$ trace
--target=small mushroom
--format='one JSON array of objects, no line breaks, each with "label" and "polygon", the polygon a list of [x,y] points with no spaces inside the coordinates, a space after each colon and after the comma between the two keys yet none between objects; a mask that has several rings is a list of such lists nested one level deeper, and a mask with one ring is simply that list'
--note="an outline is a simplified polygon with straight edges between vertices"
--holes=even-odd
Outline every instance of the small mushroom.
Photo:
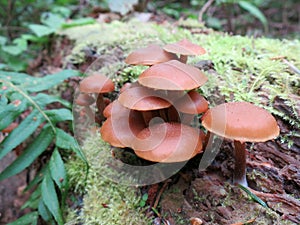
[{"label": "small mushroom", "polygon": [[132,143],[131,147],[132,147],[137,155],[142,158],[150,161],[157,162],[162,162],[166,163],[179,162],[187,161],[202,151],[202,142],[200,134],[200,130],[183,124],[177,123],[158,123],[160,124],[155,124],[143,129],[137,136]]},{"label": "small mushroom", "polygon": [[206,53],[205,49],[200,46],[193,43],[186,39],[182,39],[184,40],[178,41],[179,42],[169,44],[163,47],[163,48],[165,51],[177,54],[180,54],[180,60],[182,63],[186,63],[187,62],[187,58],[188,56],[197,55],[201,55]]},{"label": "small mushroom", "polygon": [[235,154],[235,167],[233,180],[234,184],[240,184],[247,187],[246,172],[246,157],[245,142],[264,142],[276,138],[279,134],[280,130],[274,117],[269,112],[264,109],[247,102],[232,102],[230,103],[225,103],[209,109],[202,117],[202,125],[209,131],[222,137],[234,140]]},{"label": "small mushroom", "polygon": [[194,67],[180,62],[176,60],[172,60],[170,61],[158,64],[152,66],[146,70],[139,76],[138,81],[141,85],[151,88],[156,89],[172,91],[182,91],[191,90],[199,87],[203,85],[207,81],[207,77],[198,69]]},{"label": "small mushroom", "polygon": [[152,44],[148,46],[149,47],[139,49],[129,54],[127,58],[125,59],[125,63],[133,65],[140,65],[151,66],[160,63],[172,60],[176,60],[178,59],[176,55],[172,53],[168,52],[167,52],[161,47],[155,44]]},{"label": "small mushroom", "polygon": [[[159,110],[170,107],[171,103],[161,97],[160,93],[153,90],[140,85],[135,85],[137,86],[127,89],[121,93],[118,99],[119,102],[124,106],[129,109],[141,111],[142,115],[143,115],[145,123],[148,124],[153,117],[154,113],[152,112],[155,110]],[[164,111],[159,111],[162,115],[162,117],[165,121]]]},{"label": "small mushroom", "polygon": [[193,119],[195,115],[203,113],[207,111],[208,109],[208,103],[205,98],[196,91],[192,90],[179,99],[174,103],[174,107],[180,112],[182,113],[181,117],[181,121],[186,124],[187,124]]},{"label": "small mushroom", "polygon": [[95,123],[100,123],[100,122],[99,118],[95,117],[95,115],[93,111],[91,110],[90,105],[92,105],[95,101],[95,99],[88,94],[84,93],[80,93],[77,97],[75,101],[76,104],[84,107],[86,113],[91,120],[97,122]]},{"label": "small mushroom", "polygon": [[107,118],[102,125],[100,129],[101,136],[103,140],[109,143],[113,146],[122,148],[130,146],[132,142],[136,137],[139,132],[146,127],[145,122],[144,124],[143,118],[140,112],[133,110],[128,109],[123,106],[116,100],[109,105],[104,109],[104,114]]},{"label": "small mushroom", "polygon": [[103,93],[108,93],[114,91],[114,85],[112,81],[110,79],[103,75],[99,74],[93,74],[83,79],[80,83],[80,84],[79,88],[82,93],[93,93],[97,95],[98,95],[97,98],[96,103],[100,116],[101,120],[103,116],[103,111],[105,107],[105,102],[103,98]]}]

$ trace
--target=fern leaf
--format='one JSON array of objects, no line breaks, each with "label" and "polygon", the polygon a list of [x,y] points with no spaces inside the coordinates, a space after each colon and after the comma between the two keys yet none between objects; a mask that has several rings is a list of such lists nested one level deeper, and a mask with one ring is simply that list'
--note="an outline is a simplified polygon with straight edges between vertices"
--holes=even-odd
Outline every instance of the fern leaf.
[{"label": "fern leaf", "polygon": [[36,78],[31,84],[27,84],[21,87],[25,90],[29,92],[38,92],[42,91],[47,90],[59,84],[65,80],[71,77],[76,76],[80,76],[80,74],[78,71],[72,70],[64,70],[57,73],[45,76],[41,78]]},{"label": "fern leaf", "polygon": [[50,118],[51,122],[53,125],[53,127],[55,123],[68,120],[71,121],[73,120],[73,116],[70,110],[63,108],[62,109],[58,109],[48,110],[45,111],[45,114]]},{"label": "fern leaf", "polygon": [[20,123],[18,127],[17,127],[11,132],[9,136],[6,137],[4,141],[0,144],[0,160],[9,152],[12,150],[28,138],[30,135],[34,133],[37,128],[41,123],[45,121],[45,118],[40,114],[38,110],[37,111],[36,109],[31,112],[29,116],[28,116]]},{"label": "fern leaf", "polygon": [[42,183],[42,198],[45,205],[49,210],[59,225],[63,225],[63,219],[61,209],[59,206],[59,203],[53,180],[51,178],[49,170],[48,173],[45,174],[45,177]]},{"label": "fern leaf", "polygon": [[78,157],[82,159],[83,161],[87,163],[87,160],[85,156],[81,150],[75,138],[61,129],[57,128],[56,131],[56,146],[63,149],[68,149],[74,151]]},{"label": "fern leaf", "polygon": [[27,107],[27,102],[24,98],[20,98],[20,99],[14,101],[4,106],[0,109],[0,130],[2,130],[12,123]]},{"label": "fern leaf", "polygon": [[41,198],[38,206],[38,211],[41,216],[45,222],[46,221],[50,223],[48,224],[55,224],[53,220],[52,216],[49,210],[44,203],[42,199]]},{"label": "fern leaf", "polygon": [[46,126],[38,136],[26,149],[20,156],[1,173],[0,174],[0,181],[17,174],[29,166],[40,154],[44,152],[53,140],[54,136],[50,126]]},{"label": "fern leaf", "polygon": [[50,169],[50,173],[52,178],[55,182],[56,184],[59,188],[61,190],[66,189],[63,191],[66,191],[67,185],[67,176],[62,158],[61,157],[57,148],[56,148],[53,153],[50,159],[49,167]]},{"label": "fern leaf", "polygon": [[60,103],[64,106],[68,108],[71,108],[71,104],[67,101],[58,97],[49,95],[42,93],[40,93],[35,96],[32,97],[33,100],[39,105],[44,107],[49,104],[56,102]]},{"label": "fern leaf", "polygon": [[21,217],[17,220],[11,223],[7,224],[8,225],[27,225],[29,224],[36,225],[38,220],[38,213],[36,212],[30,212],[32,213],[25,214],[25,215]]}]

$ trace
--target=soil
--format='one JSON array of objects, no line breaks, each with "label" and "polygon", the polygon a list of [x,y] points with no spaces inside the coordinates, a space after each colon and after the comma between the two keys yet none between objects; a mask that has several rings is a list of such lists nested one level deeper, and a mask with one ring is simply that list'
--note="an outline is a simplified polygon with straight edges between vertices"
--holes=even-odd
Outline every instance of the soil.
[{"label": "soil", "polygon": [[[4,225],[15,220],[16,219],[29,212],[28,210],[20,210],[21,207],[29,197],[29,193],[24,193],[23,191],[26,186],[27,171],[23,171],[23,172],[15,176],[0,182],[0,225]],[[11,162],[15,160],[16,156],[14,152],[10,152],[4,159],[0,161],[0,171],[7,167]]]}]

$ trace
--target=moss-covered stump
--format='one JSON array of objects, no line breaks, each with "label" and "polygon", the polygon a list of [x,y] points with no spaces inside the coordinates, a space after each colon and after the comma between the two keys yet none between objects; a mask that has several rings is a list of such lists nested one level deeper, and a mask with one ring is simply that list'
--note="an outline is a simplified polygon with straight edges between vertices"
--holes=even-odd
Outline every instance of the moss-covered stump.
[{"label": "moss-covered stump", "polygon": [[[68,162],[66,166],[70,179],[70,183],[73,188],[74,196],[78,196],[77,200],[73,202],[73,206],[69,210],[66,224],[104,225],[111,225],[124,224],[128,225],[145,224],[149,224],[150,219],[148,219],[144,213],[144,209],[140,207],[141,196],[139,191],[137,188],[119,184],[111,180],[107,175],[112,173],[112,169],[107,166],[108,157],[111,157],[111,151],[110,146],[101,140],[99,133],[90,133],[89,137],[85,140],[82,149],[85,154],[90,165],[88,175],[86,178],[86,168],[84,163],[79,159],[73,159]],[[81,203],[82,196],[83,198]]]},{"label": "moss-covered stump", "polygon": [[[209,80],[199,91],[207,98],[212,106],[227,101],[248,101],[265,108],[275,115],[281,130],[280,137],[274,141],[247,146],[248,150],[247,161],[249,186],[267,195],[260,197],[271,207],[267,210],[254,202],[240,189],[229,184],[232,176],[233,165],[232,146],[229,141],[222,144],[220,152],[211,166],[206,169],[210,174],[218,173],[221,183],[199,175],[197,171],[199,164],[186,166],[194,178],[180,188],[174,181],[165,192],[158,209],[172,224],[189,224],[190,217],[198,217],[208,224],[223,224],[252,222],[254,224],[300,224],[300,219],[297,213],[300,193],[299,164],[300,134],[300,59],[300,40],[276,40],[272,39],[236,36],[211,31],[193,21],[175,25],[171,24],[158,25],[153,23],[143,23],[133,20],[125,23],[115,21],[109,24],[96,24],[66,29],[60,32],[75,41],[73,51],[65,60],[66,66],[83,70],[88,76],[92,71],[97,71],[111,78],[117,86],[116,92],[109,96],[113,100],[118,93],[119,88],[126,82],[134,82],[144,67],[126,65],[123,60],[131,52],[140,47],[144,47],[151,43],[162,45],[186,38],[206,49],[207,54],[189,58],[188,63],[197,67],[205,72]],[[83,149],[91,166],[86,185],[84,185],[84,163],[73,159],[68,162],[68,172],[74,192],[83,197],[83,201],[78,210],[70,207],[68,224],[151,224],[151,220],[146,217],[139,205],[141,194],[137,189],[112,182],[102,174],[111,172],[104,161],[110,156],[110,147],[101,141],[99,135],[90,135],[84,143]],[[208,179],[211,185],[204,190],[202,183]],[[98,157],[100,152],[106,152],[105,157]],[[168,194],[176,202],[168,201]],[[175,197],[174,188],[179,193]]]}]

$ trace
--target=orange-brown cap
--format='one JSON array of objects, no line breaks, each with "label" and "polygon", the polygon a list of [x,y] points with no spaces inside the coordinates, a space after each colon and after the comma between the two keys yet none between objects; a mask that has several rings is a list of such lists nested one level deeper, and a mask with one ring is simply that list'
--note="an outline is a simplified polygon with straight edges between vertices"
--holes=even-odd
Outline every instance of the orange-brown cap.
[{"label": "orange-brown cap", "polygon": [[140,111],[144,111],[155,110],[165,108],[171,106],[171,103],[164,99],[160,97],[159,93],[153,90],[139,85],[139,86],[134,87],[127,89],[121,93],[118,99],[118,100],[121,104],[127,108],[136,110]]},{"label": "orange-brown cap", "polygon": [[174,106],[178,111],[189,114],[199,114],[207,111],[208,109],[208,103],[205,98],[196,91],[194,90],[192,90],[182,97],[177,101],[174,104]]},{"label": "orange-brown cap", "polygon": [[109,143],[113,146],[118,147],[129,147],[136,136],[141,130],[145,128],[144,121],[142,115],[138,111],[130,110],[124,107],[116,101],[113,101],[109,106],[110,109],[107,109],[107,114],[105,115],[109,118],[105,121],[100,129],[101,136],[103,140]]},{"label": "orange-brown cap", "polygon": [[80,93],[77,97],[75,101],[76,103],[77,104],[81,106],[88,106],[94,103],[95,101],[95,99],[88,94],[84,93]]},{"label": "orange-brown cap", "polygon": [[175,43],[168,44],[162,48],[165,50],[165,51],[177,54],[184,55],[201,55],[206,53],[205,49],[200,46],[193,43],[186,39],[184,39]]},{"label": "orange-brown cap", "polygon": [[230,139],[237,140],[241,142],[263,142],[272,139],[276,138],[279,134],[280,130],[275,119],[268,111],[264,109],[247,102],[233,102],[222,104],[210,109],[203,115],[202,120],[202,124],[205,128],[211,132],[223,137]]},{"label": "orange-brown cap", "polygon": [[125,63],[133,65],[144,65],[149,66],[160,63],[175,59],[178,59],[176,55],[169,52],[167,52],[161,47],[155,44],[152,44],[148,46],[149,47],[139,49],[135,51],[128,55],[129,56],[125,59]]},{"label": "orange-brown cap", "polygon": [[114,101],[110,103],[104,108],[103,112],[103,116],[107,118],[111,116],[113,108],[115,111],[116,112],[120,110],[122,110],[122,108],[125,108],[116,100],[114,100]]},{"label": "orange-brown cap", "polygon": [[199,131],[198,129],[178,123],[161,123],[159,124],[155,124],[149,127],[144,129],[138,134],[136,139],[132,142],[132,147],[138,156],[147,160],[155,162],[179,162],[186,161],[193,157],[202,151],[202,143]]},{"label": "orange-brown cap", "polygon": [[191,90],[197,88],[202,85],[207,81],[207,77],[198,69],[194,67],[180,62],[176,60],[172,60],[167,62],[158,64],[152,66],[146,70],[139,76],[138,81],[141,85],[151,88],[155,89],[170,90]]},{"label": "orange-brown cap", "polygon": [[79,88],[81,92],[86,93],[106,93],[114,91],[114,85],[112,81],[107,77],[103,75],[99,74],[93,74],[83,79],[80,83],[80,84]]}]

